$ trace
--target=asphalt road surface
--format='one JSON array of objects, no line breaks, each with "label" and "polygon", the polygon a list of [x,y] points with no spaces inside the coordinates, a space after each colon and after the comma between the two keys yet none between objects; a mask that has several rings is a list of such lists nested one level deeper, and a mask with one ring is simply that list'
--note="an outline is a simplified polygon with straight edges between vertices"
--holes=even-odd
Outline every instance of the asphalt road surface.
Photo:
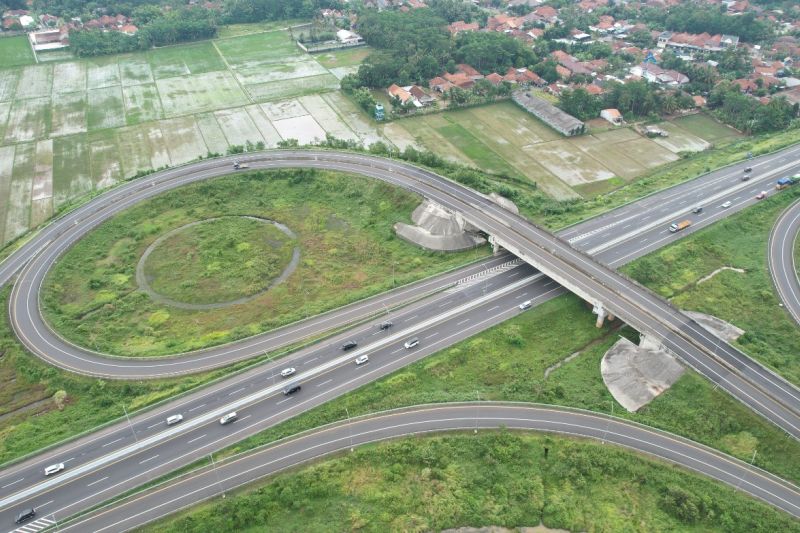
[{"label": "asphalt road surface", "polygon": [[[273,151],[240,157],[253,168],[318,168],[355,173],[380,179],[417,193],[461,214],[470,222],[498,239],[515,255],[541,269],[556,281],[568,283],[570,290],[593,302],[600,302],[611,312],[638,330],[657,339],[686,363],[757,412],[795,437],[800,437],[800,390],[707,331],[663,299],[563,240],[498,206],[483,196],[433,173],[404,163],[358,154],[317,151]],[[41,248],[22,270],[11,294],[10,312],[12,326],[23,344],[32,352],[52,362],[83,356],[85,351],[64,341],[47,328],[39,311],[38,294],[47,270],[70,245],[108,217],[142,199],[188,183],[230,173],[230,161],[224,158],[199,162],[131,183],[138,195],[120,194],[125,187],[109,192],[105,207],[86,213],[80,209],[64,218],[60,224],[67,226],[62,234]],[[784,164],[777,156],[764,163],[752,163],[764,176],[777,177],[797,166],[796,147],[780,155],[792,161]],[[751,187],[751,182],[742,182],[734,178],[736,184],[729,188],[735,193]],[[656,228],[663,223],[657,220],[643,226]],[[611,242],[625,238],[618,235]]]},{"label": "asphalt road surface", "polygon": [[[748,464],[704,446],[677,436],[615,418],[584,411],[524,404],[487,403],[443,404],[415,407],[380,413],[322,427],[196,471],[133,496],[60,527],[62,532],[110,532],[127,531],[245,484],[303,463],[372,442],[444,431],[476,432],[491,429],[534,430],[589,438],[638,451],[670,462],[727,484],[738,490],[760,499],[796,517],[800,517],[800,489]],[[43,511],[40,515],[44,520],[54,520]]]},{"label": "asphalt road surface", "polygon": [[800,199],[784,211],[774,226],[770,235],[768,256],[770,271],[777,292],[785,308],[797,323],[800,324],[800,280],[798,276],[798,268],[795,262],[794,250],[800,231]]},{"label": "asphalt road surface", "polygon": [[[387,356],[390,364],[381,367],[381,357],[370,351],[369,371],[356,367],[350,361],[336,370],[325,370],[331,375],[314,384],[315,398],[295,404],[276,393],[269,408],[263,408],[267,399],[245,404],[254,412],[242,415],[234,432],[225,432],[215,440],[206,433],[181,433],[181,426],[177,427],[179,436],[174,436],[137,451],[137,457],[147,469],[136,463],[131,470],[115,467],[90,468],[98,474],[79,488],[80,482],[93,474],[81,475],[76,484],[68,483],[65,497],[47,499],[57,490],[49,488],[41,490],[43,465],[58,461],[67,462],[68,470],[60,476],[107,456],[110,450],[121,450],[138,440],[158,435],[166,430],[163,419],[174,411],[183,413],[189,423],[193,417],[223,409],[275,377],[278,364],[267,365],[190,395],[132,420],[136,439],[129,428],[118,426],[96,433],[0,473],[0,499],[24,489],[34,489],[31,496],[17,501],[18,505],[2,506],[1,516],[8,516],[24,502],[56,510],[62,517],[135,486],[153,476],[157,476],[262,429],[349,390],[510,317],[519,311],[516,305],[524,299],[534,299],[535,304],[562,291],[552,281],[540,278],[501,296],[493,297],[492,291],[516,282],[514,278],[527,278],[535,273],[526,266],[500,272],[494,277],[482,276],[458,293],[458,301],[447,301],[450,292],[434,295],[403,312],[409,326],[396,319],[396,330],[404,331],[441,314],[457,303],[464,304],[490,292],[491,300],[467,313],[460,313],[445,322],[434,324],[420,332],[421,347],[412,354],[403,352],[401,341]],[[678,237],[665,231],[665,225],[660,221],[651,228],[608,245],[608,225],[616,236],[625,236],[626,217],[645,216],[665,217],[674,216],[675,212],[666,199],[653,196],[622,209],[631,210],[624,217],[615,211],[596,219],[594,229],[576,226],[568,237],[574,245],[595,253],[608,264],[620,264]],[[754,201],[751,195],[742,196],[738,175],[734,168],[703,185],[697,183],[685,184],[683,192],[672,189],[664,192],[689,209],[699,198],[713,198],[715,187],[735,201],[729,210],[739,209]],[[291,366],[313,368],[327,358],[313,353],[316,346],[281,362],[281,366]],[[348,332],[321,348],[329,360],[332,353],[338,353],[338,340],[355,336],[374,337],[375,323],[362,331]],[[698,215],[694,229],[724,216],[727,210],[707,208]],[[221,428],[214,419],[191,430],[217,430]],[[765,187],[754,178],[746,187]],[[414,309],[424,309],[425,313],[414,316]],[[308,395],[305,381],[301,395]],[[251,421],[243,424],[245,415],[251,417]],[[763,178],[773,182],[778,176]],[[132,472],[136,473],[130,480],[125,477]],[[628,246],[628,250],[618,251],[621,246]]]}]

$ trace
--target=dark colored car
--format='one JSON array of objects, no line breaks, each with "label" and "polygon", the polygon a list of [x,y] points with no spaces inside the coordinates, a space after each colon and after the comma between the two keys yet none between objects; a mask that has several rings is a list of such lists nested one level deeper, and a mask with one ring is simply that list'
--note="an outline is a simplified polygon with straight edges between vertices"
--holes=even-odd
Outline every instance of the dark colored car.
[{"label": "dark colored car", "polygon": [[382,330],[386,330],[393,326],[393,323],[390,321],[383,321],[379,326],[380,329]]},{"label": "dark colored car", "polygon": [[25,510],[18,514],[15,520],[15,523],[19,524],[28,520],[34,517],[36,513],[34,508],[30,508]]},{"label": "dark colored car", "polygon": [[301,390],[301,386],[298,382],[293,384],[287,385],[283,390],[283,394],[288,396],[289,395]]},{"label": "dark colored car", "polygon": [[346,351],[354,348],[359,344],[355,341],[352,340],[348,341],[342,345],[342,350]]}]

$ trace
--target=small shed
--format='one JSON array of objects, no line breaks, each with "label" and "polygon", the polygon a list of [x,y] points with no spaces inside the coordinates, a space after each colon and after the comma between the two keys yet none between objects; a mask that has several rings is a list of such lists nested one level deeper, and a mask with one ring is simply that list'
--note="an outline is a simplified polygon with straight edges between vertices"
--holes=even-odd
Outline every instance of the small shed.
[{"label": "small shed", "polygon": [[613,108],[601,110],[600,117],[615,125],[621,125],[623,122],[623,118],[621,114],[617,109]]}]

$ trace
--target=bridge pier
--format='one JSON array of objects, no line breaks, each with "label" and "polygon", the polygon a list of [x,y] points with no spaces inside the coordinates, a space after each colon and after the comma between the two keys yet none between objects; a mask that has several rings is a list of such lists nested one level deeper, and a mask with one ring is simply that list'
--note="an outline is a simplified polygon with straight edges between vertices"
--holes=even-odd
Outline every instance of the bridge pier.
[{"label": "bridge pier", "polygon": [[493,236],[489,235],[489,242],[492,246],[493,251],[493,255],[499,255],[504,249]]},{"label": "bridge pier", "polygon": [[604,321],[607,316],[611,316],[611,319],[613,319],[613,315],[609,315],[609,314],[601,304],[595,304],[593,308],[593,313],[597,314],[596,327],[599,328],[603,327]]}]

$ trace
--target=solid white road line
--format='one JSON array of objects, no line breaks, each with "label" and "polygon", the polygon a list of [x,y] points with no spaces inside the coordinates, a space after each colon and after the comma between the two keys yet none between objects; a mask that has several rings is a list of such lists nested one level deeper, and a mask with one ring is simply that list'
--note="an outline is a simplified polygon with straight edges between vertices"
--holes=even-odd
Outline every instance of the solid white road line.
[{"label": "solid white road line", "polygon": [[323,386],[333,381],[333,379],[331,378],[315,386],[318,388]]},{"label": "solid white road line", "polygon": [[110,478],[107,476],[91,483],[87,484],[87,487],[91,487],[92,486],[108,479]]},{"label": "solid white road line", "polygon": [[148,462],[159,457],[159,453],[155,455],[150,457],[139,462],[140,465]]},{"label": "solid white road line", "polygon": [[228,396],[231,396],[246,390],[245,386],[229,393]]},{"label": "solid white road line", "polygon": [[21,479],[17,479],[17,480],[2,486],[1,488],[5,488],[13,485],[24,480],[24,478],[19,478]]},{"label": "solid white road line", "polygon": [[102,447],[106,447],[111,445],[124,439],[121,437],[115,440],[102,445]]},{"label": "solid white road line", "polygon": [[206,406],[206,404],[205,403],[198,406],[192,408],[188,410],[188,412],[192,412]]},{"label": "solid white road line", "polygon": [[190,444],[199,440],[205,437],[208,434],[204,434],[187,441],[187,444]]}]

